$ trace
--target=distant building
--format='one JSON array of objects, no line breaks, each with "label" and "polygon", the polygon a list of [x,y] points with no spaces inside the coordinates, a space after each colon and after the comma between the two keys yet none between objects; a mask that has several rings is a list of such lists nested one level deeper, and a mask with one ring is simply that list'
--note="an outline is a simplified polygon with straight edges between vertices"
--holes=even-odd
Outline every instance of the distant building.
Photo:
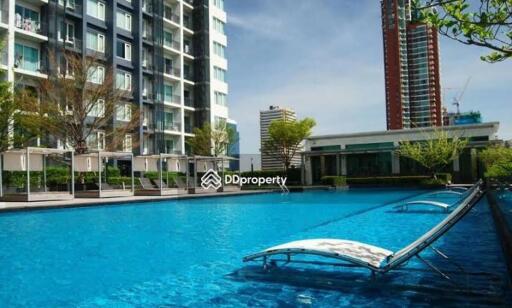
[{"label": "distant building", "polygon": [[[417,128],[400,130],[367,132],[360,133],[313,136],[306,139],[305,150],[302,154],[304,158],[304,182],[309,185],[321,183],[321,177],[326,176],[369,177],[400,175],[427,175],[428,173],[423,167],[410,159],[400,156],[395,152],[401,141],[424,141],[427,133],[432,132],[435,128]],[[452,173],[455,182],[473,182],[482,175],[483,171],[477,159],[479,150],[494,142],[497,142],[498,122],[451,126],[444,127],[449,136],[469,138],[468,146],[446,171]]]},{"label": "distant building", "polygon": [[[279,120],[293,121],[297,120],[295,111],[291,109],[287,108],[282,108],[278,106],[270,106],[268,110],[260,111],[260,141],[261,149],[263,149],[265,143],[269,138],[268,130],[270,125],[272,121]],[[262,170],[280,170],[284,167],[282,163],[276,156],[267,154],[262,151],[261,160],[261,164]],[[300,166],[300,155],[298,154],[292,161],[291,166],[296,167]]]},{"label": "distant building", "polygon": [[437,126],[442,126],[440,71],[438,35],[436,29],[432,28],[425,24],[415,21],[415,12],[411,11],[411,0],[381,0],[384,52],[387,130]]},{"label": "distant building", "polygon": [[[233,137],[234,139],[232,144],[230,144],[227,150],[227,156],[239,159],[240,157],[240,134],[239,134],[237,122],[233,121],[235,120],[228,119],[227,124],[227,128],[233,131],[234,135]],[[229,168],[232,170],[239,170],[240,168],[240,162],[235,160],[231,160],[229,164]]]},{"label": "distant building", "polygon": [[445,126],[460,125],[475,124],[482,123],[482,119],[481,114],[480,112],[469,111],[471,112],[458,113],[454,112],[449,112],[443,115],[443,123]]}]

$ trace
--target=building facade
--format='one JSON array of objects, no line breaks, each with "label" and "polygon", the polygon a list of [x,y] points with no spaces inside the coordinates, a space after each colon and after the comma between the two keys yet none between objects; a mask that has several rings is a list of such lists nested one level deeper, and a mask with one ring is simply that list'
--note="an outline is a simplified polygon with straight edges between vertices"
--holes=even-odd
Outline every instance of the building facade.
[{"label": "building facade", "polygon": [[441,126],[443,121],[441,95],[438,35],[436,29],[415,21],[416,12],[411,10],[411,0],[381,0],[385,76],[387,130],[421,127]]},{"label": "building facade", "polygon": [[[217,121],[227,121],[229,117],[227,104],[228,86],[226,79],[228,64],[226,57],[227,40],[225,26],[227,19],[223,0],[2,0],[0,4],[1,10],[0,29],[7,38],[0,65],[6,72],[6,78],[17,86],[32,87],[36,93],[38,80],[56,74],[60,68],[52,67],[48,55],[68,51],[84,56],[91,55],[100,58],[95,75],[100,83],[108,67],[112,69],[118,86],[129,92],[126,103],[135,105],[141,112],[140,127],[129,137],[137,140],[132,149],[136,154],[187,153],[186,139],[193,137],[192,128]],[[90,148],[103,149],[105,142],[103,132],[99,131],[88,140]],[[128,121],[131,115],[128,108],[126,112],[117,112],[115,121]]]},{"label": "building facade", "polygon": [[[405,141],[420,142],[425,140],[430,134],[434,132],[434,128],[417,128],[413,129],[394,130],[358,133],[315,136],[306,139],[305,148],[303,155],[304,165],[304,182],[309,185],[321,183],[321,177],[326,176],[371,177],[401,175],[429,175],[428,171],[413,161],[404,157],[400,157],[396,151],[400,143]],[[466,125],[448,126],[443,128],[450,137],[467,138],[469,142],[467,147],[445,172],[451,173],[456,182],[473,182],[484,174],[482,168],[478,162],[478,152],[493,142],[497,142],[498,122],[485,123]]]},{"label": "building facade", "polygon": [[[260,111],[260,149],[264,149],[264,145],[269,139],[269,135],[268,130],[271,122],[277,120],[294,121],[297,119],[295,111],[289,108],[282,108],[278,106],[270,106],[268,110]],[[261,156],[261,167],[263,171],[274,170],[282,170],[284,166],[282,162],[276,156],[269,153],[265,153],[265,151],[262,151]],[[300,166],[300,156],[298,153],[292,160],[291,167],[296,167]]]}]

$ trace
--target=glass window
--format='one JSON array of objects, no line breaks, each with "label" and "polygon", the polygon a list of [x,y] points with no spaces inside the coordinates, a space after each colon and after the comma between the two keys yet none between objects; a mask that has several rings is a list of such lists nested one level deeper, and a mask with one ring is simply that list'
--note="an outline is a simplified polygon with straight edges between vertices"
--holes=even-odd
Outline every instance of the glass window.
[{"label": "glass window", "polygon": [[87,34],[87,48],[88,48],[95,51],[101,52],[105,52],[105,36],[102,34],[94,32],[88,31]]},{"label": "glass window", "polygon": [[214,78],[220,81],[225,82],[226,82],[226,72],[225,70],[218,67],[214,67]]},{"label": "glass window", "polygon": [[117,106],[116,111],[116,120],[121,121],[129,121],[131,120],[132,112],[131,105],[128,103],[125,104]]},{"label": "glass window", "polygon": [[102,66],[98,66],[94,67],[91,67],[89,68],[88,77],[89,82],[100,84],[104,82],[105,72],[105,68]]},{"label": "glass window", "polygon": [[224,27],[225,25],[225,23],[218,19],[214,17],[213,20],[213,26],[214,30],[223,34],[225,33]]},{"label": "glass window", "polygon": [[216,91],[215,92],[215,103],[218,105],[227,106],[227,95],[223,93]]},{"label": "glass window", "polygon": [[223,10],[224,10],[224,0],[213,0],[214,6],[215,6],[220,9]]},{"label": "glass window", "polygon": [[90,108],[90,112],[88,114],[89,116],[94,117],[104,117],[105,113],[105,101],[101,99],[100,99]]},{"label": "glass window", "polygon": [[116,53],[118,57],[122,58],[126,60],[131,60],[131,44],[118,40],[117,43]]},{"label": "glass window", "polygon": [[132,16],[128,13],[121,11],[117,11],[116,16],[116,25],[120,28],[127,30],[127,31],[131,31],[131,24]]},{"label": "glass window", "polygon": [[15,46],[15,67],[35,72],[39,70],[39,49],[31,47],[22,45],[17,43]]},{"label": "glass window", "polygon": [[214,54],[222,58],[225,58],[225,46],[217,42],[214,42]]},{"label": "glass window", "polygon": [[87,0],[87,13],[88,15],[104,21],[105,19],[105,5],[103,2],[96,0]]},{"label": "glass window", "polygon": [[131,90],[132,82],[132,76],[130,73],[122,71],[118,71],[116,74],[116,85],[118,89],[130,91]]},{"label": "glass window", "polygon": [[173,86],[168,84],[165,84],[164,87],[164,101],[171,102],[173,101]]}]

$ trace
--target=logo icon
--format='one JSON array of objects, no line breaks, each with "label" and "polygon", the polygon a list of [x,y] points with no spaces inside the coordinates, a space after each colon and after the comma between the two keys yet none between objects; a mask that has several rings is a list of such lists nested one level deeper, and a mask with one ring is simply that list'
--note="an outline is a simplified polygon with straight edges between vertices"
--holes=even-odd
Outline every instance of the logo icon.
[{"label": "logo icon", "polygon": [[213,188],[214,189],[219,189],[222,185],[222,180],[221,178],[215,170],[209,169],[201,178],[201,184],[202,188],[207,189]]}]

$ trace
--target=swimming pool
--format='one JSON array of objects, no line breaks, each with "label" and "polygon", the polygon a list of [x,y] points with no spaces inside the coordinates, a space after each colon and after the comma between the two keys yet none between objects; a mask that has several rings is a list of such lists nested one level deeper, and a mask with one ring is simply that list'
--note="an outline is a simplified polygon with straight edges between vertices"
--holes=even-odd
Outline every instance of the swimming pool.
[{"label": "swimming pool", "polygon": [[[395,251],[408,244],[441,220],[446,214],[437,210],[399,213],[391,209],[394,203],[409,198],[421,199],[424,191],[355,189],[347,191],[315,191],[285,195],[272,194],[185,200],[126,205],[0,214],[0,306],[76,306],[85,307],[108,306],[202,306],[209,305],[254,306],[305,305],[328,306],[380,304],[391,305],[457,303],[480,304],[502,304],[509,300],[506,288],[506,268],[485,198],[456,226],[437,242],[436,246],[457,260],[471,274],[458,276],[461,284],[470,284],[476,292],[461,292],[416,261],[411,261],[404,270],[389,273],[375,282],[370,281],[368,273],[356,269],[327,267],[287,267],[270,274],[263,273],[260,266],[241,263],[243,256],[276,244],[299,239],[325,237],[349,239],[379,246]],[[422,255],[443,268],[454,268],[427,251]],[[453,203],[456,197],[444,195],[437,199]]]}]

